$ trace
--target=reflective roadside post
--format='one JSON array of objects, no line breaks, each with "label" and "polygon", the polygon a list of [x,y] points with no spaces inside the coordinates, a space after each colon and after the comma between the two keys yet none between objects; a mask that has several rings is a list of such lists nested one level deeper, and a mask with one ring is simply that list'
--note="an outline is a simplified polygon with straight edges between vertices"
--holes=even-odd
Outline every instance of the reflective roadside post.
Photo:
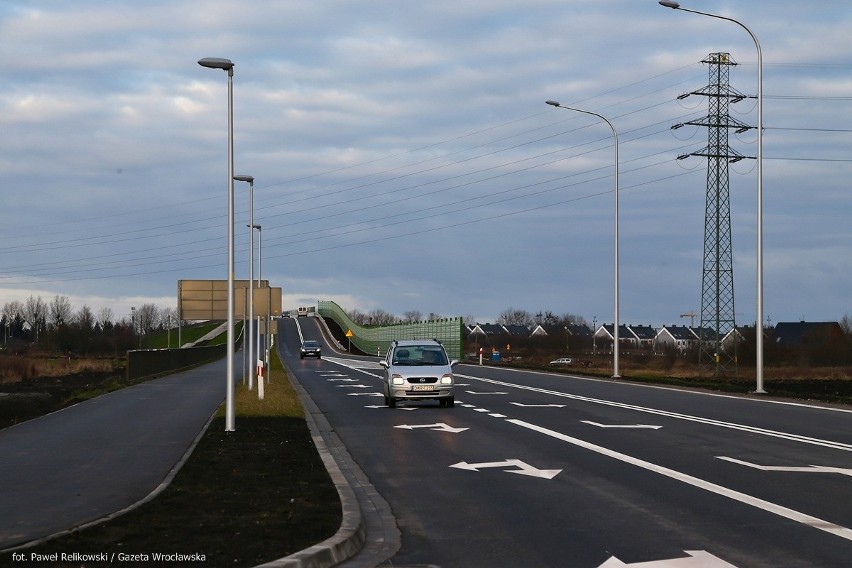
[{"label": "reflective roadside post", "polygon": [[225,432],[235,431],[234,377],[234,232],[233,133],[233,62],[227,59],[217,58],[205,58],[198,61],[199,65],[208,68],[225,70],[228,75],[228,220],[228,267],[227,336],[226,406]]},{"label": "reflective roadside post", "polygon": [[619,212],[619,144],[617,131],[611,122],[604,116],[594,112],[562,105],[558,101],[548,100],[546,104],[559,108],[591,115],[601,119],[610,127],[614,140],[614,314],[613,347],[613,378],[620,378],[620,370],[619,355],[620,351],[619,338],[619,329],[620,325],[619,310]]},{"label": "reflective roadside post", "polygon": [[681,7],[677,1],[659,0],[658,4],[669,8],[729,21],[736,24],[745,30],[753,41],[757,51],[758,69],[757,120],[757,254],[756,263],[757,267],[756,314],[756,386],[755,393],[765,394],[763,373],[764,363],[764,350],[763,329],[764,311],[763,288],[764,271],[763,252],[763,74],[762,51],[756,35],[743,23],[733,18]]}]

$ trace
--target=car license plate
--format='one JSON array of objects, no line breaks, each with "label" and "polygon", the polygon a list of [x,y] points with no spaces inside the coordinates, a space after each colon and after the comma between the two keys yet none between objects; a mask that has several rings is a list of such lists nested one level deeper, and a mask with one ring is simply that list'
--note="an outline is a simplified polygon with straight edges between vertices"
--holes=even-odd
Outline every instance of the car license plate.
[{"label": "car license plate", "polygon": [[412,388],[413,391],[431,391],[435,390],[433,385],[413,385]]}]

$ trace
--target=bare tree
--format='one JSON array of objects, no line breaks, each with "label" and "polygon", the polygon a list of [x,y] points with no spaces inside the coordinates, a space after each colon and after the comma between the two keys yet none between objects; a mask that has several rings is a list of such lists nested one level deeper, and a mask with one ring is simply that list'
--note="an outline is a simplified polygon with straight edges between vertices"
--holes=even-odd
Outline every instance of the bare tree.
[{"label": "bare tree", "polygon": [[146,334],[156,329],[159,322],[160,314],[159,310],[155,304],[151,303],[145,303],[138,309],[136,314],[138,329],[141,334]]},{"label": "bare tree", "polygon": [[415,310],[411,310],[403,313],[402,322],[406,323],[410,323],[420,321],[423,319],[422,312]]},{"label": "bare tree", "polygon": [[18,301],[12,301],[4,304],[2,310],[2,315],[6,321],[13,321],[19,316],[23,318],[24,307],[22,303]]},{"label": "bare tree", "polygon": [[71,321],[73,313],[69,297],[56,295],[53,300],[49,303],[48,309],[49,313],[49,323],[53,329],[58,329],[68,325]]},{"label": "bare tree", "polygon": [[355,309],[347,313],[350,319],[356,324],[361,325],[365,325],[367,322],[368,316],[359,310]]},{"label": "bare tree", "polygon": [[171,327],[172,325],[177,323],[177,318],[178,316],[176,308],[167,307],[160,310],[160,326],[167,329]]},{"label": "bare tree", "polygon": [[371,325],[390,325],[398,322],[398,319],[395,315],[380,309],[376,309],[369,312],[367,316],[368,322]]},{"label": "bare tree", "polygon": [[25,321],[37,336],[39,330],[44,328],[46,324],[47,314],[47,306],[40,296],[36,298],[31,295],[26,301],[24,305],[23,316]]},{"label": "bare tree", "polygon": [[95,318],[89,306],[85,305],[75,314],[75,322],[81,329],[87,332],[92,331],[96,322]]},{"label": "bare tree", "polygon": [[564,325],[585,325],[589,327],[587,322],[584,317],[574,314],[568,313],[564,313],[561,319]]},{"label": "bare tree", "polygon": [[839,324],[844,332],[848,336],[852,336],[852,318],[849,314],[845,314],[840,320]]},{"label": "bare tree", "polygon": [[510,306],[508,309],[500,313],[496,322],[502,325],[521,325],[531,327],[535,322],[533,315],[526,310],[516,309]]},{"label": "bare tree", "polygon": [[98,311],[97,318],[97,322],[102,329],[106,326],[111,323],[114,317],[114,314],[111,308],[107,307],[103,307]]}]

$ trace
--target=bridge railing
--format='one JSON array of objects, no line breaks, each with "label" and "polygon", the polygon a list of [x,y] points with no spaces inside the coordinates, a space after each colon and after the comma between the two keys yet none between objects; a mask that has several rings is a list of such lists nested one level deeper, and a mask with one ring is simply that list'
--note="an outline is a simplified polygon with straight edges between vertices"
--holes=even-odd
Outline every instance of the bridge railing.
[{"label": "bridge railing", "polygon": [[456,317],[395,324],[384,326],[363,326],[355,323],[337,303],[332,301],[319,301],[317,310],[320,316],[329,318],[335,321],[344,331],[351,330],[353,335],[351,338],[352,344],[365,353],[378,353],[385,354],[393,340],[414,339],[437,339],[442,343],[451,359],[461,359],[463,318]]}]

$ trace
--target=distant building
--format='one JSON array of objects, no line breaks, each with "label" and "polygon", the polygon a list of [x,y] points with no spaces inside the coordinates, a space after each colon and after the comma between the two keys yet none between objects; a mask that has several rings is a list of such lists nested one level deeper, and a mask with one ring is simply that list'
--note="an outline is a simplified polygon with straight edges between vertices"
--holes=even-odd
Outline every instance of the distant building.
[{"label": "distant building", "polygon": [[657,333],[654,339],[654,352],[662,352],[672,348],[682,353],[692,348],[698,344],[698,336],[689,326],[665,325]]},{"label": "distant building", "polygon": [[778,346],[789,347],[826,343],[838,338],[844,337],[844,332],[838,322],[801,322],[778,322],[771,333],[772,339]]}]

